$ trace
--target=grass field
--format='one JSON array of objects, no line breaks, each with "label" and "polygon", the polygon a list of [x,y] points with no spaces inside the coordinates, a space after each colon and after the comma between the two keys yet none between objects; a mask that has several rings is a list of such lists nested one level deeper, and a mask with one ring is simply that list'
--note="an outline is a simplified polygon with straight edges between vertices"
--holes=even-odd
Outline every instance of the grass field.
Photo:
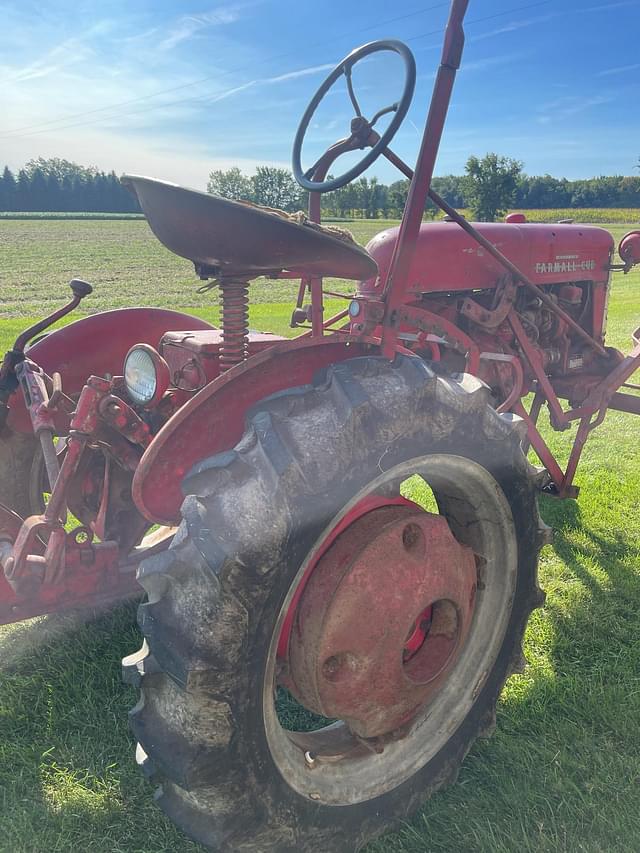
[{"label": "grass field", "polygon": [[[366,853],[559,853],[625,853],[640,850],[640,466],[638,425],[631,415],[611,414],[590,441],[577,479],[582,491],[578,501],[542,501],[542,515],[556,530],[555,544],[543,550],[540,579],[548,594],[546,606],[533,617],[526,637],[527,669],[510,680],[500,702],[496,736],[473,747],[455,786],[436,796],[410,824],[369,846]],[[151,790],[135,769],[125,714],[135,700],[133,691],[120,685],[120,657],[140,646],[132,606],[98,616],[85,614],[40,619],[0,630],[0,852],[5,853],[86,853],[153,853],[198,851],[152,805]],[[199,295],[188,263],[170,255],[149,234],[145,222],[11,222],[0,222],[0,345],[5,349],[27,317],[34,317],[66,298],[66,280],[74,275],[93,281],[97,292],[86,301],[94,311],[118,305],[155,304],[188,309],[213,319],[213,294]],[[640,271],[615,278],[609,312],[609,343],[627,349],[630,331],[640,325]],[[285,331],[295,284],[259,281],[254,287],[253,326]],[[361,242],[369,238],[382,223],[359,222],[353,228]],[[573,433],[552,434],[553,448],[566,453]],[[618,240],[626,228],[614,224],[611,229]]]}]

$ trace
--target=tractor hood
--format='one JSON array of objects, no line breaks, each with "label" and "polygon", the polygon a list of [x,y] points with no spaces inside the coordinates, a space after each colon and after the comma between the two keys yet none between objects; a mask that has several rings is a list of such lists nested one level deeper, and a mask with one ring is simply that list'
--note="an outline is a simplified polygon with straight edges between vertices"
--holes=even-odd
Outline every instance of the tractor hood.
[{"label": "tractor hood", "polygon": [[[474,226],[532,281],[540,285],[585,280],[607,282],[614,245],[612,236],[604,229],[592,226],[560,224],[496,223],[478,223]],[[492,288],[506,272],[480,245],[454,222],[422,223],[410,269],[409,290],[415,292],[454,291]],[[359,292],[370,294],[380,292],[387,275],[399,229],[395,227],[378,233],[365,248],[378,264],[379,276],[360,283]]]}]

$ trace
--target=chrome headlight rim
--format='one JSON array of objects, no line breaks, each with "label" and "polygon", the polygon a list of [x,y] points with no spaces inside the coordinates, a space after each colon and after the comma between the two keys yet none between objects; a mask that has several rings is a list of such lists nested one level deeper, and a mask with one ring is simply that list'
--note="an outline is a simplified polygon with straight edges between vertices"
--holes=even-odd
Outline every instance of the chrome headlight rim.
[{"label": "chrome headlight rim", "polygon": [[[135,406],[145,408],[152,408],[158,405],[170,384],[170,370],[168,364],[156,349],[148,344],[140,343],[130,348],[125,357],[123,367],[124,382],[127,394]],[[133,384],[127,377],[127,366],[130,358],[137,353],[143,353],[145,357],[149,359],[149,365],[153,371],[154,386],[152,392],[145,395],[135,390]]]}]

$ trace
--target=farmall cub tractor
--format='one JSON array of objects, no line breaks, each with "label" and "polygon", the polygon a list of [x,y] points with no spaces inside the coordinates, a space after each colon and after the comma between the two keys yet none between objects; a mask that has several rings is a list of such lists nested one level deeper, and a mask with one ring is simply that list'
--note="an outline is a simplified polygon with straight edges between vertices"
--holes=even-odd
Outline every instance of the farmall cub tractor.
[{"label": "farmall cub tractor", "polygon": [[[296,218],[142,177],[128,178],[156,236],[221,293],[222,329],[171,311],[135,308],[96,314],[34,341],[53,321],[72,310],[92,288],[74,279],[72,302],[20,336],[4,361],[1,377],[0,510],[0,621],[7,623],[68,608],[111,602],[145,589],[138,620],[145,638],[141,650],[124,660],[125,679],[139,687],[141,698],[131,714],[137,762],[158,787],[158,803],[187,833],[213,849],[236,851],[351,851],[418,808],[424,799],[451,779],[476,738],[491,733],[501,686],[523,664],[521,641],[530,612],[544,601],[536,579],[537,554],[548,536],[536,506],[536,492],[575,497],[574,474],[585,441],[610,408],[640,414],[640,398],[623,390],[640,362],[639,334],[629,357],[604,345],[610,272],[640,262],[640,231],[624,237],[614,265],[612,237],[603,229],[576,225],[469,224],[429,187],[463,41],[462,21],[468,0],[453,1],[433,97],[415,172],[388,148],[409,106],[415,82],[414,58],[399,41],[377,41],[352,52],[323,83],[304,115],[294,143],[293,173],[310,195],[309,216]],[[412,180],[401,226],[380,233],[363,250],[344,233],[319,225],[320,194],[346,184],[382,155]],[[294,340],[248,331],[250,280],[264,276],[301,279],[292,323],[305,330]],[[399,101],[369,120],[362,115],[350,76],[356,63],[375,52],[395,51],[403,61],[406,81]],[[344,75],[355,112],[349,135],[332,146],[307,172],[301,168],[302,140],[321,98]],[[544,404],[557,431],[578,425],[568,464],[561,468],[536,427]],[[323,276],[358,282],[347,309],[332,317],[323,316]],[[325,178],[340,154],[366,150],[358,165],[336,178]],[[449,215],[444,222],[421,224],[428,196]],[[373,128],[380,114],[393,115],[382,135]],[[531,447],[543,465],[535,469],[524,456]],[[432,498],[427,508],[415,498],[421,490]]]}]

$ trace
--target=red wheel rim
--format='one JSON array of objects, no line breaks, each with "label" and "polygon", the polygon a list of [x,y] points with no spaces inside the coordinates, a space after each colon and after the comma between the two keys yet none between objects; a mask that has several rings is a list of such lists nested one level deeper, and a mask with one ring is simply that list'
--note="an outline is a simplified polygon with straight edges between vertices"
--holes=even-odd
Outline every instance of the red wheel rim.
[{"label": "red wheel rim", "polygon": [[371,496],[360,502],[332,529],[313,556],[287,612],[278,644],[283,683],[304,707],[326,717],[343,719],[357,736],[370,739],[397,733],[442,686],[464,643],[472,621],[476,589],[476,565],[473,552],[454,538],[445,517],[428,512],[407,499]]}]

